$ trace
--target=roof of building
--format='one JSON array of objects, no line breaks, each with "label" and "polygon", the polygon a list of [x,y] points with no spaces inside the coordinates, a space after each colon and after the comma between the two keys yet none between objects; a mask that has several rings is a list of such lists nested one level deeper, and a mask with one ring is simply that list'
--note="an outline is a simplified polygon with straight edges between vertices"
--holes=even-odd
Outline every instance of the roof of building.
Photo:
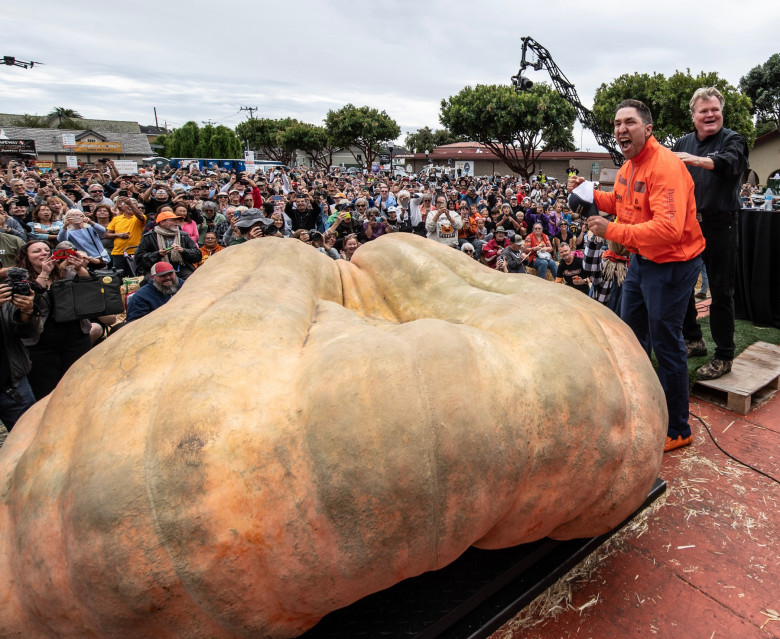
[{"label": "roof of building", "polygon": [[[90,129],[100,131],[115,133],[141,133],[141,128],[137,122],[127,121],[104,120],[88,119],[74,119],[73,122],[80,124],[80,129]],[[10,127],[15,126],[19,118],[24,116],[17,114],[12,114],[0,113],[0,127]],[[56,129],[57,117],[51,117],[50,122],[51,126],[48,128]]]},{"label": "roof of building", "polygon": [[[35,141],[37,153],[67,153],[62,144],[62,133],[74,133],[77,139],[92,129],[80,130],[73,130],[38,128],[3,127],[2,130],[9,139],[30,139]],[[150,156],[152,152],[147,136],[139,131],[129,133],[101,130],[93,131],[109,142],[121,142],[123,155],[139,155]]]},{"label": "roof of building", "polygon": [[169,131],[164,127],[155,126],[151,125],[140,125],[141,132],[147,135],[160,135],[169,133]]}]

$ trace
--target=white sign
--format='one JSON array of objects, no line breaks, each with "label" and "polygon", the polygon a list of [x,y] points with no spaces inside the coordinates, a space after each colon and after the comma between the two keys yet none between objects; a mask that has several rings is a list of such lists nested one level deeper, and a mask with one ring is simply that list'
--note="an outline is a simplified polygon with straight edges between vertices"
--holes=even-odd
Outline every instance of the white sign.
[{"label": "white sign", "polygon": [[138,174],[138,163],[135,161],[119,160],[115,160],[113,163],[118,173],[126,175],[133,175]]},{"label": "white sign", "polygon": [[70,134],[62,133],[62,144],[63,148],[75,148],[76,145],[75,134]]},{"label": "white sign", "polygon": [[257,170],[257,168],[254,161],[252,160],[246,160],[245,163],[245,169],[247,173],[254,174]]},{"label": "white sign", "polygon": [[411,173],[413,170],[413,168],[412,164],[407,164],[405,168],[408,173]]},{"label": "white sign", "polygon": [[67,168],[76,169],[78,168],[78,164],[77,157],[75,156],[66,156],[66,162]]},{"label": "white sign", "polygon": [[474,176],[474,161],[455,161],[455,170],[457,174],[460,168],[460,175],[465,176]]},{"label": "white sign", "polygon": [[245,151],[244,154],[245,158],[245,162],[250,162],[254,163],[255,158],[254,155],[254,151]]}]

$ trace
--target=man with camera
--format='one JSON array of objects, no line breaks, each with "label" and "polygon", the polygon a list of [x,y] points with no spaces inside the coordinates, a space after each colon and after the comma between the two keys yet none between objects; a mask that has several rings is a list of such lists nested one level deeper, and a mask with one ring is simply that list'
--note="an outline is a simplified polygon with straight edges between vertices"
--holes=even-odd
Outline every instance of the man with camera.
[{"label": "man with camera", "polygon": [[0,351],[0,419],[9,432],[24,412],[36,401],[26,376],[31,368],[30,358],[21,340],[37,337],[41,333],[43,325],[34,304],[35,295],[25,277],[29,277],[24,269],[8,269],[21,272],[18,278],[6,278],[0,285],[0,333],[3,347]]},{"label": "man with camera", "polygon": [[[689,423],[689,383],[686,348],[682,333],[682,326],[689,297],[699,273],[705,242],[697,221],[693,181],[684,164],[669,150],[661,146],[652,135],[653,122],[650,110],[639,100],[625,100],[619,104],[614,119],[614,134],[626,162],[620,167],[613,192],[594,191],[594,202],[600,211],[617,215],[616,223],[596,214],[587,219],[588,229],[597,236],[620,243],[632,253],[628,271],[622,286],[621,317],[632,329],[649,356],[654,352],[658,362],[658,376],[666,398],[668,413],[667,437],[664,452],[692,444],[692,435]],[[568,182],[569,192],[584,181],[583,177],[571,177]]]},{"label": "man with camera", "polygon": [[458,248],[458,231],[463,225],[462,219],[457,212],[448,210],[447,205],[447,199],[443,196],[438,196],[436,200],[436,212],[432,215],[428,215],[425,223],[425,227],[428,238],[454,248]]},{"label": "man with camera", "polygon": [[[694,182],[697,212],[706,244],[702,257],[707,271],[712,299],[710,307],[710,328],[716,347],[712,361],[696,370],[698,379],[716,379],[730,371],[735,350],[734,339],[735,312],[733,299],[736,276],[738,213],[741,206],[739,195],[742,176],[748,167],[748,148],[745,139],[736,132],[723,127],[723,108],[725,100],[715,87],[696,89],[689,105],[695,131],[680,138],[672,149],[687,167]],[[689,356],[703,355],[707,353],[697,316],[694,294],[691,289],[683,329]]]},{"label": "man with camera", "polygon": [[162,207],[172,205],[173,193],[169,186],[163,182],[158,180],[153,182],[140,197],[146,208],[146,212],[153,217]]}]

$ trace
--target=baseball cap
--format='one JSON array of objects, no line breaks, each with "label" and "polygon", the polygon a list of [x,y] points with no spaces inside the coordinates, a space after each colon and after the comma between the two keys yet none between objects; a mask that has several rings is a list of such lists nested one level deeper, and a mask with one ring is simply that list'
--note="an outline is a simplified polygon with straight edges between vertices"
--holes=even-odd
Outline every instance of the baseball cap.
[{"label": "baseball cap", "polygon": [[162,275],[174,271],[173,267],[169,262],[162,261],[153,265],[150,272],[151,275],[154,276]]},{"label": "baseball cap", "polygon": [[155,219],[156,222],[159,223],[162,221],[170,219],[184,219],[172,211],[165,210],[159,213]]}]

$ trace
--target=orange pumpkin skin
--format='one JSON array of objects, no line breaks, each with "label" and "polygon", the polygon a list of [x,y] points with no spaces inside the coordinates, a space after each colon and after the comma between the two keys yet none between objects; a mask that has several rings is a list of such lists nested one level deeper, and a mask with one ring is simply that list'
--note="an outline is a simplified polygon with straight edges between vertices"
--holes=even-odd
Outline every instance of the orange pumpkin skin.
[{"label": "orange pumpkin skin", "polygon": [[295,637],[325,614],[405,578],[447,565],[469,547],[500,548],[549,536],[567,538],[597,535],[613,528],[641,504],[659,470],[666,427],[665,398],[649,361],[629,330],[617,317],[579,292],[532,278],[495,273],[439,243],[395,233],[361,247],[351,262],[334,261],[299,242],[268,237],[220,252],[199,269],[170,303],[115,335],[76,363],[53,393],[26,413],[0,451],[0,637],[148,637],[171,638]]}]

